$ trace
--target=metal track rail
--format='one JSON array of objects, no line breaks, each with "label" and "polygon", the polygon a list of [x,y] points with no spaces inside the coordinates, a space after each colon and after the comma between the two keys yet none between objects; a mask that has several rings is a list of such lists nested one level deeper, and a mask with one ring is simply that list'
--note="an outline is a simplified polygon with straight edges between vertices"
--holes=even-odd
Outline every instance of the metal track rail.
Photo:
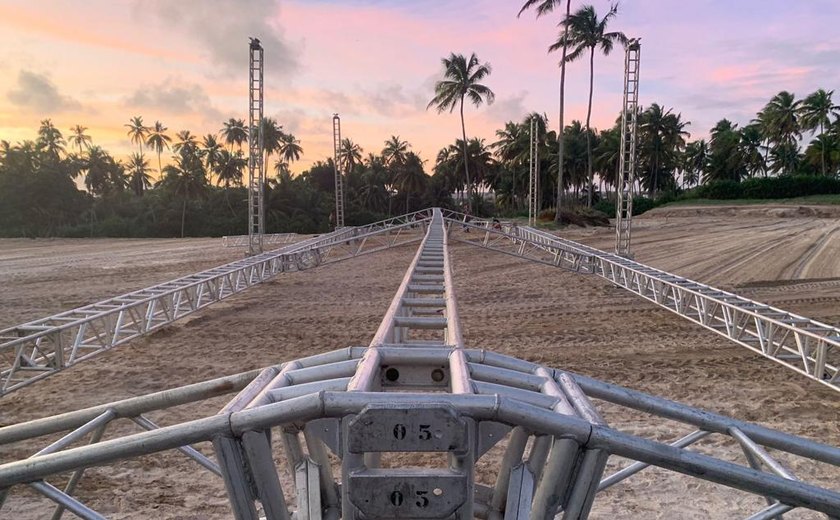
[{"label": "metal track rail", "polygon": [[421,240],[417,227],[424,227],[431,214],[430,209],[356,228],[348,228],[302,241],[273,251],[249,257],[205,271],[9,328],[0,331],[0,396],[74,365],[104,351],[158,329],[209,305],[270,279],[282,272],[302,270]]}]

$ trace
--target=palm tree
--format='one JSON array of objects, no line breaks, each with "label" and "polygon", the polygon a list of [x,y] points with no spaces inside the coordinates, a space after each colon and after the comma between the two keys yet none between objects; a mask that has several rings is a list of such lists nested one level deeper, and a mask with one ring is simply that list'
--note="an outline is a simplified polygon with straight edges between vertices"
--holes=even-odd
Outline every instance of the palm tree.
[{"label": "palm tree", "polygon": [[264,117],[261,122],[261,127],[259,131],[262,132],[262,141],[263,151],[265,155],[263,164],[268,166],[270,156],[274,153],[279,152],[281,148],[281,143],[285,135],[282,131],[282,126],[278,124],[276,120],[270,117]]},{"label": "palm tree", "polygon": [[[782,91],[772,98],[768,105],[763,109],[768,140],[772,145],[770,150],[771,156],[780,157],[789,157],[789,148],[796,145],[797,140],[801,137],[801,125],[799,117],[802,100],[795,100],[794,94],[786,91]],[[772,150],[781,146],[785,146],[786,151],[774,154]],[[782,164],[777,168],[774,164],[773,172],[785,170]]]},{"label": "palm tree", "polygon": [[[565,58],[565,62],[572,62],[583,56],[589,50],[590,73],[589,96],[586,124],[587,138],[587,160],[589,184],[593,183],[593,176],[590,125],[594,84],[594,60],[596,48],[600,48],[601,52],[606,56],[610,54],[616,42],[627,44],[627,37],[621,32],[606,32],[608,22],[617,15],[618,7],[615,3],[600,21],[593,6],[585,6],[564,19],[562,23],[564,29],[557,42],[549,47],[549,53],[572,45],[572,50]],[[592,195],[590,189],[587,199],[588,206],[592,206]]]},{"label": "palm tree", "polygon": [[157,152],[159,165],[158,171],[162,175],[161,153],[165,147],[168,151],[171,138],[166,133],[168,129],[159,121],[155,121],[154,127],[150,129],[146,143],[148,146]]},{"label": "palm tree", "polygon": [[130,158],[129,163],[129,182],[134,192],[138,196],[143,196],[144,190],[151,187],[151,176],[149,173],[148,162],[142,154],[137,153],[133,153]]},{"label": "palm tree", "polygon": [[[491,67],[489,63],[481,64],[475,53],[471,54],[470,58],[466,59],[464,55],[451,53],[449,57],[441,59],[444,69],[444,79],[436,82],[435,87],[435,95],[427,106],[427,110],[434,106],[439,114],[447,110],[451,113],[459,105],[462,133],[463,156],[467,156],[467,142],[464,118],[464,100],[467,96],[477,108],[485,101],[489,105],[493,103],[495,96],[491,89],[479,82],[491,74]],[[468,211],[472,213],[471,194],[472,186],[467,161],[464,161],[465,176],[468,194]]]},{"label": "palm tree", "polygon": [[220,152],[223,150],[221,144],[219,144],[214,134],[208,134],[204,136],[202,143],[202,148],[201,152],[208,172],[215,172],[216,168],[220,161]]},{"label": "palm tree", "polygon": [[292,133],[283,133],[280,140],[279,153],[283,162],[288,166],[292,161],[298,161],[303,152],[300,142]]},{"label": "palm tree", "polygon": [[684,130],[688,123],[681,120],[681,114],[673,114],[671,109],[666,109],[654,102],[649,108],[641,113],[639,119],[639,142],[637,146],[639,161],[640,177],[648,189],[651,196],[655,195],[663,185],[673,186],[673,175],[680,165],[681,153],[685,146],[684,136],[688,136],[688,132]]},{"label": "palm tree", "polygon": [[742,128],[740,132],[740,142],[741,153],[748,176],[756,176],[760,171],[766,178],[767,170],[767,166],[765,158],[762,152],[762,135],[761,130],[758,124],[753,123]]},{"label": "palm tree", "polygon": [[406,141],[402,141],[399,136],[393,135],[385,141],[385,145],[381,153],[384,163],[390,166],[404,164],[406,160],[406,155],[411,145]]},{"label": "palm tree", "polygon": [[41,121],[38,131],[38,138],[36,142],[37,149],[42,152],[56,164],[60,161],[60,155],[65,152],[65,141],[60,131],[55,127],[50,119],[46,119]]},{"label": "palm tree", "polygon": [[349,138],[344,138],[340,144],[340,156],[339,158],[341,170],[347,175],[354,170],[355,166],[361,163],[363,150],[359,145],[352,142]]},{"label": "palm tree", "polygon": [[185,221],[186,207],[188,200],[202,197],[205,191],[207,181],[204,166],[199,156],[195,152],[195,147],[182,146],[179,153],[173,157],[174,162],[164,169],[165,177],[162,182],[182,198],[181,238],[185,237]]},{"label": "palm tree", "polygon": [[399,169],[395,180],[398,189],[406,195],[406,213],[410,212],[409,202],[412,194],[418,194],[422,192],[428,181],[428,177],[425,173],[423,167],[424,162],[418,155],[413,152],[407,152],[405,162]]},{"label": "palm tree", "polygon": [[[832,116],[836,117],[840,117],[840,106],[834,105],[832,101],[833,90],[828,92],[823,89],[819,89],[806,97],[801,106],[801,124],[803,129],[815,132],[818,128],[820,137],[825,134],[825,127],[830,126]],[[826,175],[825,146],[821,146],[821,171],[822,175]]]},{"label": "palm tree", "polygon": [[129,128],[127,134],[130,138],[131,142],[138,144],[140,153],[143,154],[143,144],[147,135],[148,135],[150,129],[143,125],[143,121],[141,116],[136,116],[131,118],[129,124],[123,125]]},{"label": "palm tree", "polygon": [[701,140],[688,143],[683,156],[683,169],[684,173],[683,178],[684,183],[688,186],[696,185],[702,183],[708,166],[708,149],[706,141],[701,139]]},{"label": "palm tree", "polygon": [[191,154],[195,154],[198,145],[196,137],[188,130],[184,130],[177,133],[176,137],[180,140],[174,144],[172,148],[175,153],[185,154],[183,153]]},{"label": "palm tree", "polygon": [[214,172],[217,176],[217,185],[224,184],[225,189],[229,188],[231,184],[238,185],[242,185],[243,171],[248,164],[241,152],[232,153],[226,149],[219,152],[218,160]]},{"label": "palm tree", "polygon": [[[565,122],[564,121],[564,107],[565,79],[567,56],[568,42],[563,41],[562,48],[560,66],[559,107],[559,117],[557,137],[558,147],[557,163],[558,173],[556,185],[557,189],[556,196],[557,202],[556,206],[555,221],[558,225],[562,222],[561,213],[561,209],[564,186],[564,148],[565,144],[564,135]],[[526,10],[532,7],[536,6],[537,18],[552,12],[555,7],[562,3],[562,0],[527,0],[519,12],[517,18]],[[568,19],[571,14],[571,0],[567,0],[565,8],[565,18]]]},{"label": "palm tree", "polygon": [[78,146],[79,150],[79,156],[81,157],[83,153],[83,148],[89,148],[92,141],[90,136],[84,133],[87,131],[87,127],[76,125],[70,129],[71,134],[68,138],[68,142],[72,145]]},{"label": "palm tree", "polygon": [[226,144],[228,144],[231,151],[234,144],[238,146],[241,152],[242,144],[248,141],[248,132],[244,120],[231,118],[227,122],[223,123],[223,127],[220,132]]}]

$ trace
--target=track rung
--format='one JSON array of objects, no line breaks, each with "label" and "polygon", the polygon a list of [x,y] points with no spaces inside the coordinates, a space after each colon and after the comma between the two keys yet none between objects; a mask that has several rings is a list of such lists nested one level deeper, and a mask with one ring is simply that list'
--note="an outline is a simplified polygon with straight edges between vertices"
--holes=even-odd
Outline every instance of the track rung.
[{"label": "track rung", "polygon": [[409,327],[415,329],[442,329],[447,327],[447,318],[427,317],[395,317],[395,325],[402,327]]}]

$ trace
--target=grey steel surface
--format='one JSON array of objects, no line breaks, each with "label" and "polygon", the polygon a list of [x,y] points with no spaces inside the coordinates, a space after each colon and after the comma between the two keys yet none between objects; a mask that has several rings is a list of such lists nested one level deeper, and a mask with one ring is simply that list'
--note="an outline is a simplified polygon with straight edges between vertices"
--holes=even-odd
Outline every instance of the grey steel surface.
[{"label": "grey steel surface", "polygon": [[528,190],[529,196],[529,214],[528,221],[530,226],[535,225],[540,209],[540,195],[541,195],[539,183],[540,178],[539,171],[539,140],[538,131],[539,127],[536,115],[530,119],[529,148],[529,186]]}]

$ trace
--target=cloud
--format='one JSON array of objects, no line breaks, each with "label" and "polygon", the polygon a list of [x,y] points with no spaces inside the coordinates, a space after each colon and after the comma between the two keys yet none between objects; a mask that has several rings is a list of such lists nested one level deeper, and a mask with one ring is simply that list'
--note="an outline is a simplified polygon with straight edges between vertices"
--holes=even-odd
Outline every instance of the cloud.
[{"label": "cloud", "polygon": [[10,101],[19,106],[47,112],[58,112],[82,108],[81,104],[71,97],[61,94],[55,84],[45,75],[25,70],[20,70],[18,78],[17,86],[8,92],[7,96]]},{"label": "cloud", "polygon": [[176,30],[186,30],[189,34],[209,56],[209,60],[217,67],[209,74],[230,77],[242,76],[247,70],[247,45],[250,36],[260,38],[264,50],[266,79],[285,78],[300,70],[301,45],[288,42],[278,22],[280,7],[279,0],[257,0],[246,2],[234,0],[182,0],[175,2],[164,0],[139,3],[136,12],[143,13],[150,10],[165,24]]},{"label": "cloud", "polygon": [[157,110],[169,114],[197,114],[204,117],[208,121],[218,121],[222,119],[222,113],[212,105],[211,99],[202,87],[196,84],[190,85],[178,85],[171,80],[167,80],[162,83],[155,85],[145,85],[137,90],[125,100],[125,105],[132,108]]}]

